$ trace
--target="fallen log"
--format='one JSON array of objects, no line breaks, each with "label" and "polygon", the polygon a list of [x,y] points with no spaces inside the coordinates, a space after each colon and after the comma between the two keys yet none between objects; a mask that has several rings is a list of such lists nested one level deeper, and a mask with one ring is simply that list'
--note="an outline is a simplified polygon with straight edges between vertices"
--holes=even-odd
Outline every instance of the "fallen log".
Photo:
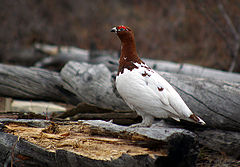
[{"label": "fallen log", "polygon": [[143,59],[145,62],[147,64],[153,68],[154,69],[158,71],[170,72],[171,73],[183,74],[200,78],[205,78],[221,80],[231,82],[236,82],[240,83],[240,75],[236,73],[228,72],[214,69],[185,63],[177,63],[166,61],[157,60],[147,59]]},{"label": "fallen log", "polygon": [[[36,63],[36,67],[44,67],[52,65],[60,64],[61,66],[65,64],[69,61],[74,61],[90,63],[97,64],[104,64],[111,70],[117,70],[118,66],[118,56],[117,52],[109,51],[91,51],[78,48],[69,46],[58,46],[43,44],[38,44],[38,43],[34,45],[37,50],[47,54],[54,55],[46,58]],[[236,73],[227,72],[219,70],[213,69],[185,63],[177,63],[166,61],[143,58],[144,62],[154,69],[158,71],[162,71],[166,72],[182,74],[189,75],[200,78],[208,78],[222,80],[232,82],[240,82],[240,75]]]},{"label": "fallen log", "polygon": [[97,106],[84,103],[79,103],[76,107],[69,110],[63,113],[57,114],[56,113],[54,119],[58,120],[58,119],[75,121],[80,120],[101,120],[110,121],[116,124],[121,125],[130,125],[141,121],[141,117],[137,115],[135,111],[128,110],[122,111],[118,110],[114,110],[103,108]]},{"label": "fallen log", "polygon": [[87,167],[96,166],[111,166],[115,167],[132,166],[138,166],[142,167],[149,166],[195,166],[196,160],[198,153],[198,143],[195,134],[183,129],[175,128],[131,128],[115,125],[111,123],[102,121],[81,121],[78,123],[74,122],[52,123],[48,126],[44,128],[30,125],[29,127],[25,120],[21,123],[18,119],[18,125],[14,119],[11,123],[9,119],[8,122],[4,122],[0,127],[0,166],[7,166],[13,165],[18,166],[27,166],[31,165],[36,166],[77,166],[82,165]]},{"label": "fallen log", "polygon": [[[209,126],[222,129],[228,129],[240,131],[240,117],[239,113],[240,103],[240,83],[232,83],[224,81],[205,78],[199,78],[178,74],[172,74],[161,72],[160,73],[163,77],[172,84],[193,112],[200,116],[207,124]],[[62,70],[60,74],[65,83],[64,88],[71,92],[76,92],[77,96],[79,100],[105,108],[110,108],[116,110],[129,110],[129,109],[119,96],[115,94],[113,77],[115,73],[111,73],[104,65],[92,65],[85,63],[69,62]]]},{"label": "fallen log", "polygon": [[[103,64],[93,65],[85,63],[69,62],[65,66],[60,73],[57,73],[35,68],[26,68],[14,66],[0,65],[0,95],[21,98],[36,99],[55,100],[64,101],[73,104],[83,102],[95,105],[103,108],[115,110],[130,110],[117,93],[116,89],[114,89],[114,81],[115,73],[109,71],[107,67]],[[216,128],[240,131],[240,117],[239,113],[240,103],[240,84],[223,81],[204,78],[199,78],[178,74],[172,74],[161,72],[160,73],[163,77],[172,84],[185,101],[192,111],[204,119],[208,126],[214,127]]]},{"label": "fallen log", "polygon": [[58,46],[42,44],[36,43],[34,46],[36,50],[44,53],[50,56],[48,56],[37,62],[36,62],[34,66],[37,67],[43,68],[52,69],[56,71],[60,71],[63,66],[69,61],[86,62],[86,63],[95,64],[105,64],[110,70],[111,71],[116,71],[118,67],[118,53],[114,51],[98,50],[87,50],[69,46]]},{"label": "fallen log", "polygon": [[240,158],[240,133],[238,132],[226,131],[220,130],[214,129],[216,130],[207,129],[209,130],[199,131],[194,131],[199,137],[199,143],[207,147],[220,152],[224,152],[227,155],[239,160]]},{"label": "fallen log", "polygon": [[[240,133],[238,132],[218,130],[219,129],[208,129],[191,124],[187,122],[178,123],[177,126],[175,121],[167,120],[158,122],[156,119],[156,123],[150,128],[161,129],[162,127],[173,128],[181,128],[190,130],[198,135],[198,139],[200,144],[206,147],[219,152],[223,152],[227,155],[232,157],[235,159],[240,159]],[[93,119],[94,120],[100,120],[98,119],[109,121],[119,125],[129,125],[141,121],[135,112],[131,111],[114,111],[109,109],[105,109],[95,106],[83,103],[80,103],[77,107],[62,113],[58,114],[54,114],[55,116],[50,118],[54,120],[59,120],[60,117],[62,122],[65,119],[73,121],[82,120],[82,119],[87,120]],[[49,125],[51,122],[47,120],[30,120],[33,119],[46,119],[46,115],[39,115],[34,109],[32,113],[26,112],[28,113],[20,112],[0,112],[0,122],[7,124],[11,123],[22,124],[27,124],[33,127],[41,127],[43,128]],[[13,118],[17,120],[9,119],[5,118]],[[96,133],[102,133],[100,132],[93,132]]]},{"label": "fallen log", "polygon": [[200,145],[206,148],[217,151],[226,155],[230,156],[235,159],[240,159],[240,149],[239,151],[240,145],[240,132],[231,131],[215,129],[198,126],[196,124],[188,123],[190,122],[178,123],[176,126],[176,123],[170,120],[163,120],[156,122],[149,128],[159,128],[163,127],[174,128],[181,128],[186,129],[194,133],[198,136],[198,140]]},{"label": "fallen log", "polygon": [[29,68],[18,66],[0,64],[0,96],[13,97],[23,99],[33,99],[42,100],[63,101],[68,102],[72,104],[77,104],[78,102],[74,94],[68,91],[63,89],[62,80],[59,73],[46,70],[38,68]]},{"label": "fallen log", "polygon": [[85,63],[70,62],[61,70],[60,75],[64,83],[64,88],[71,92],[75,92],[79,101],[84,102],[98,106],[104,108],[108,108],[116,110],[130,110],[120,96],[116,96],[114,92],[114,74],[112,77],[112,74],[105,65],[101,64],[97,65],[93,65]]}]

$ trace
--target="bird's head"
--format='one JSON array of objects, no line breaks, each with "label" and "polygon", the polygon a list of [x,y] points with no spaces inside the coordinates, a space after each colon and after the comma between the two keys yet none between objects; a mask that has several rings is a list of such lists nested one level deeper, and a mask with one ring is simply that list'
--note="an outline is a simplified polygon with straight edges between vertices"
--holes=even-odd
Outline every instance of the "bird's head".
[{"label": "bird's head", "polygon": [[121,41],[133,39],[134,35],[132,30],[128,27],[123,25],[118,26],[114,27],[111,29],[111,32],[115,32],[117,34]]}]

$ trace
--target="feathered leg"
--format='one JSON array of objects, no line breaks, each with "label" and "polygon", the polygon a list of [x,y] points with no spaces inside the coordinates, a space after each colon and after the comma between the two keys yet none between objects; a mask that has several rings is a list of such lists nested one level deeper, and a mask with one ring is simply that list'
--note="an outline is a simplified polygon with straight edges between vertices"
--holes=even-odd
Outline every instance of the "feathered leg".
[{"label": "feathered leg", "polygon": [[152,124],[154,120],[154,117],[150,115],[141,115],[142,117],[142,122],[140,123],[134,124],[130,126],[131,128],[140,127],[150,127]]}]

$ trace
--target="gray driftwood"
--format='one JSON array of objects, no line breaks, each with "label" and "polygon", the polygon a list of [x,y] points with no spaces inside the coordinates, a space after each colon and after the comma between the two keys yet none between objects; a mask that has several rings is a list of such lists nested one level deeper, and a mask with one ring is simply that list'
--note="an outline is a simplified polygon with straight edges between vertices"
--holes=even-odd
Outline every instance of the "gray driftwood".
[{"label": "gray driftwood", "polygon": [[[53,100],[64,101],[73,104],[84,102],[95,105],[99,107],[116,110],[130,110],[118,94],[114,86],[114,78],[116,74],[115,72],[110,72],[108,68],[103,64],[93,65],[85,63],[70,62],[62,69],[61,74],[36,68],[28,68],[4,65],[0,65],[0,94],[3,96],[8,96],[20,98]],[[240,117],[239,113],[240,103],[240,84],[224,81],[205,78],[198,78],[190,76],[160,72],[163,77],[173,85],[185,101],[192,111],[204,119],[208,126],[225,129],[240,131]]]}]

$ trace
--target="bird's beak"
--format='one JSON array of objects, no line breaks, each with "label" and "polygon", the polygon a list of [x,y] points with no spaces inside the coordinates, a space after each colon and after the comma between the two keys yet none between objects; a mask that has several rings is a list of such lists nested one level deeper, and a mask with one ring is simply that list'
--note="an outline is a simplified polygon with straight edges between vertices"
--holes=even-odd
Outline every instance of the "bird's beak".
[{"label": "bird's beak", "polygon": [[114,26],[111,30],[111,32],[115,32],[116,33],[117,32],[117,28],[115,27]]}]

